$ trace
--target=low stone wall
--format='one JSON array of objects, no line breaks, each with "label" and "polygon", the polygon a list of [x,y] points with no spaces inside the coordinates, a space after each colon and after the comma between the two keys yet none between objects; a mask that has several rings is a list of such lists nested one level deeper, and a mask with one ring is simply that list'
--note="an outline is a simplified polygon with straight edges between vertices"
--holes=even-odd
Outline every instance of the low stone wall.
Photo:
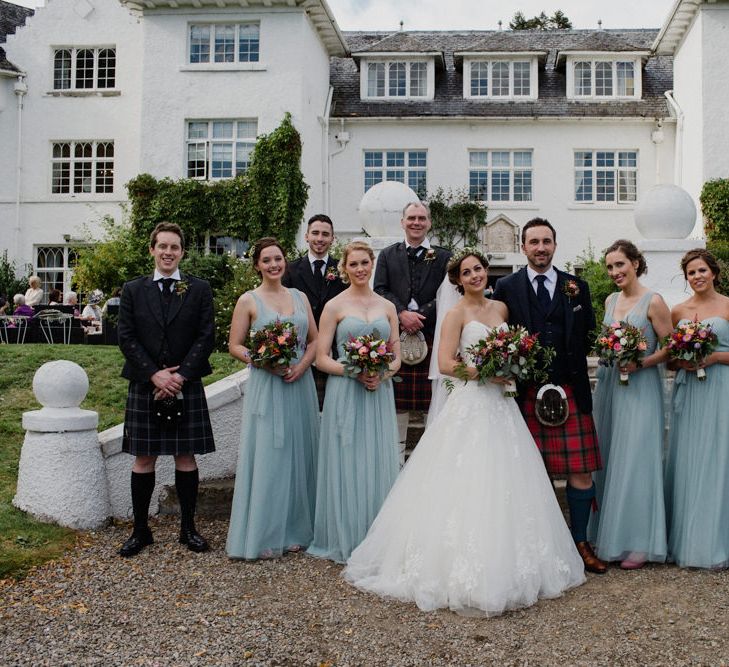
[{"label": "low stone wall", "polygon": [[[206,393],[217,451],[197,458],[201,481],[234,477],[239,448],[243,400],[249,372],[246,368],[206,387]],[[134,457],[122,452],[123,423],[98,434],[105,466],[108,488],[110,516],[123,519],[132,518],[130,487],[130,474]],[[149,513],[153,515],[158,512],[159,498],[163,488],[174,484],[174,457],[165,456],[158,459],[156,471],[156,484]]]}]

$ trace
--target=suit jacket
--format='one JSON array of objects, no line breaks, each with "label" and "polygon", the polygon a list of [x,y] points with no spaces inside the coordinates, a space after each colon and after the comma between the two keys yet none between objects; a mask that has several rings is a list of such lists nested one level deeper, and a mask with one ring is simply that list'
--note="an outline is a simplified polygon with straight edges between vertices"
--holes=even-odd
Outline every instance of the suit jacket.
[{"label": "suit jacket", "polygon": [[295,288],[304,293],[307,297],[311,306],[314,319],[318,327],[322,311],[326,302],[339,294],[347,288],[339,276],[337,265],[339,261],[329,256],[325,269],[325,274],[333,271],[337,277],[332,280],[324,280],[320,290],[317,285],[308,257],[308,254],[291,262],[282,281],[284,286]]},{"label": "suit jacket", "polygon": [[140,277],[126,283],[123,287],[119,308],[118,327],[119,346],[126,360],[122,370],[122,376],[131,381],[148,381],[152,375],[164,366],[180,366],[177,372],[189,380],[198,379],[211,373],[209,357],[214,347],[214,319],[212,291],[208,282],[182,273],[180,278],[188,285],[183,294],[173,293],[166,319],[164,315],[160,289],[150,276]]},{"label": "suit jacket", "polygon": [[[407,308],[410,298],[410,270],[405,241],[392,245],[382,250],[378,257],[374,280],[374,291],[392,302],[395,306],[398,314]],[[450,251],[435,246],[431,246],[435,253],[434,259],[426,260],[423,256],[417,260],[420,265],[420,280],[412,296],[419,305],[417,312],[426,317],[423,334],[433,336],[436,317],[436,294],[446,274],[446,268],[451,255]]]},{"label": "suit jacket", "polygon": [[[557,283],[553,299],[558,298],[563,300],[564,316],[565,347],[567,356],[566,364],[579,410],[587,415],[592,412],[592,397],[587,368],[587,355],[592,346],[595,326],[595,317],[591,302],[589,287],[585,281],[557,269]],[[530,297],[529,290],[534,291],[529,281],[526,266],[517,272],[499,279],[496,285],[493,298],[502,301],[507,305],[509,313],[509,324],[525,326],[532,334],[536,330],[533,323],[533,301]],[[573,297],[567,296],[564,291],[566,281],[574,281],[578,286],[580,293]]]}]

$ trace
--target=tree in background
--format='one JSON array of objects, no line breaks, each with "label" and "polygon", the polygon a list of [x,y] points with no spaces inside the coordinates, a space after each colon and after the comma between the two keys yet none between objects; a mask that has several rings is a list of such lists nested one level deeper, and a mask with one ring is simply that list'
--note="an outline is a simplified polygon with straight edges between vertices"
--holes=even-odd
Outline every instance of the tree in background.
[{"label": "tree in background", "polygon": [[27,281],[31,271],[31,265],[25,267],[24,277],[20,278],[16,278],[16,268],[15,263],[8,260],[8,251],[4,249],[0,262],[0,295],[8,299],[11,304],[10,310],[12,310],[12,304],[13,296],[18,293],[25,294],[28,287]]},{"label": "tree in background", "polygon": [[729,179],[715,179],[705,182],[700,197],[701,209],[704,220],[704,227],[707,238],[707,248],[718,260],[721,270],[717,287],[717,291],[729,297]]},{"label": "tree in background", "polygon": [[427,199],[430,208],[432,224],[431,232],[441,246],[452,250],[457,247],[480,245],[479,233],[486,224],[486,207],[480,203],[470,200],[467,192],[460,190],[445,190],[440,186]]},{"label": "tree in background", "polygon": [[560,10],[556,10],[552,16],[548,16],[543,12],[527,20],[522,11],[517,11],[509,24],[510,29],[515,30],[547,30],[572,29],[572,24],[568,17]]}]

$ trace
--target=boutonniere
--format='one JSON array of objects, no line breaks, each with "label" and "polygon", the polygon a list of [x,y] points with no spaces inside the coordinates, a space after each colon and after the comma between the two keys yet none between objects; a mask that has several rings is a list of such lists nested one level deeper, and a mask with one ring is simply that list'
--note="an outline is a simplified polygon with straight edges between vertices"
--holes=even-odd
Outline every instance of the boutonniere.
[{"label": "boutonniere", "polygon": [[333,281],[337,279],[338,275],[334,268],[329,268],[326,273],[325,278],[326,281],[329,282]]},{"label": "boutonniere", "polygon": [[436,253],[435,249],[431,248],[428,248],[425,253],[424,257],[424,261],[426,262],[430,262],[434,261],[436,257]]},{"label": "boutonniere", "polygon": [[575,280],[568,280],[563,284],[562,291],[569,299],[577,297],[580,293],[580,289],[579,286]]},{"label": "boutonniere", "polygon": [[180,280],[175,282],[175,294],[181,298],[187,291],[189,286],[187,282],[183,280]]}]

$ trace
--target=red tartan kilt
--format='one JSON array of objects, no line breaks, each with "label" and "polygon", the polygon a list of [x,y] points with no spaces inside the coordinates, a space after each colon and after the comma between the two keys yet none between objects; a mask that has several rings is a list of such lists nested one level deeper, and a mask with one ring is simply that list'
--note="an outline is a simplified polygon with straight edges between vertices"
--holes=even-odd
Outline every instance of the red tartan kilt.
[{"label": "red tartan kilt", "polygon": [[431,382],[428,378],[433,339],[425,338],[428,345],[428,353],[425,359],[418,364],[412,366],[402,363],[400,370],[397,374],[403,381],[393,383],[396,407],[397,411],[428,411],[431,399]]},{"label": "red tartan kilt", "polygon": [[545,426],[538,421],[535,412],[537,387],[529,387],[526,393],[523,408],[525,421],[542,454],[547,472],[552,475],[593,472],[602,468],[601,458],[592,415],[580,413],[577,407],[572,386],[561,385],[566,393],[569,409],[569,417],[563,425],[555,427]]}]

